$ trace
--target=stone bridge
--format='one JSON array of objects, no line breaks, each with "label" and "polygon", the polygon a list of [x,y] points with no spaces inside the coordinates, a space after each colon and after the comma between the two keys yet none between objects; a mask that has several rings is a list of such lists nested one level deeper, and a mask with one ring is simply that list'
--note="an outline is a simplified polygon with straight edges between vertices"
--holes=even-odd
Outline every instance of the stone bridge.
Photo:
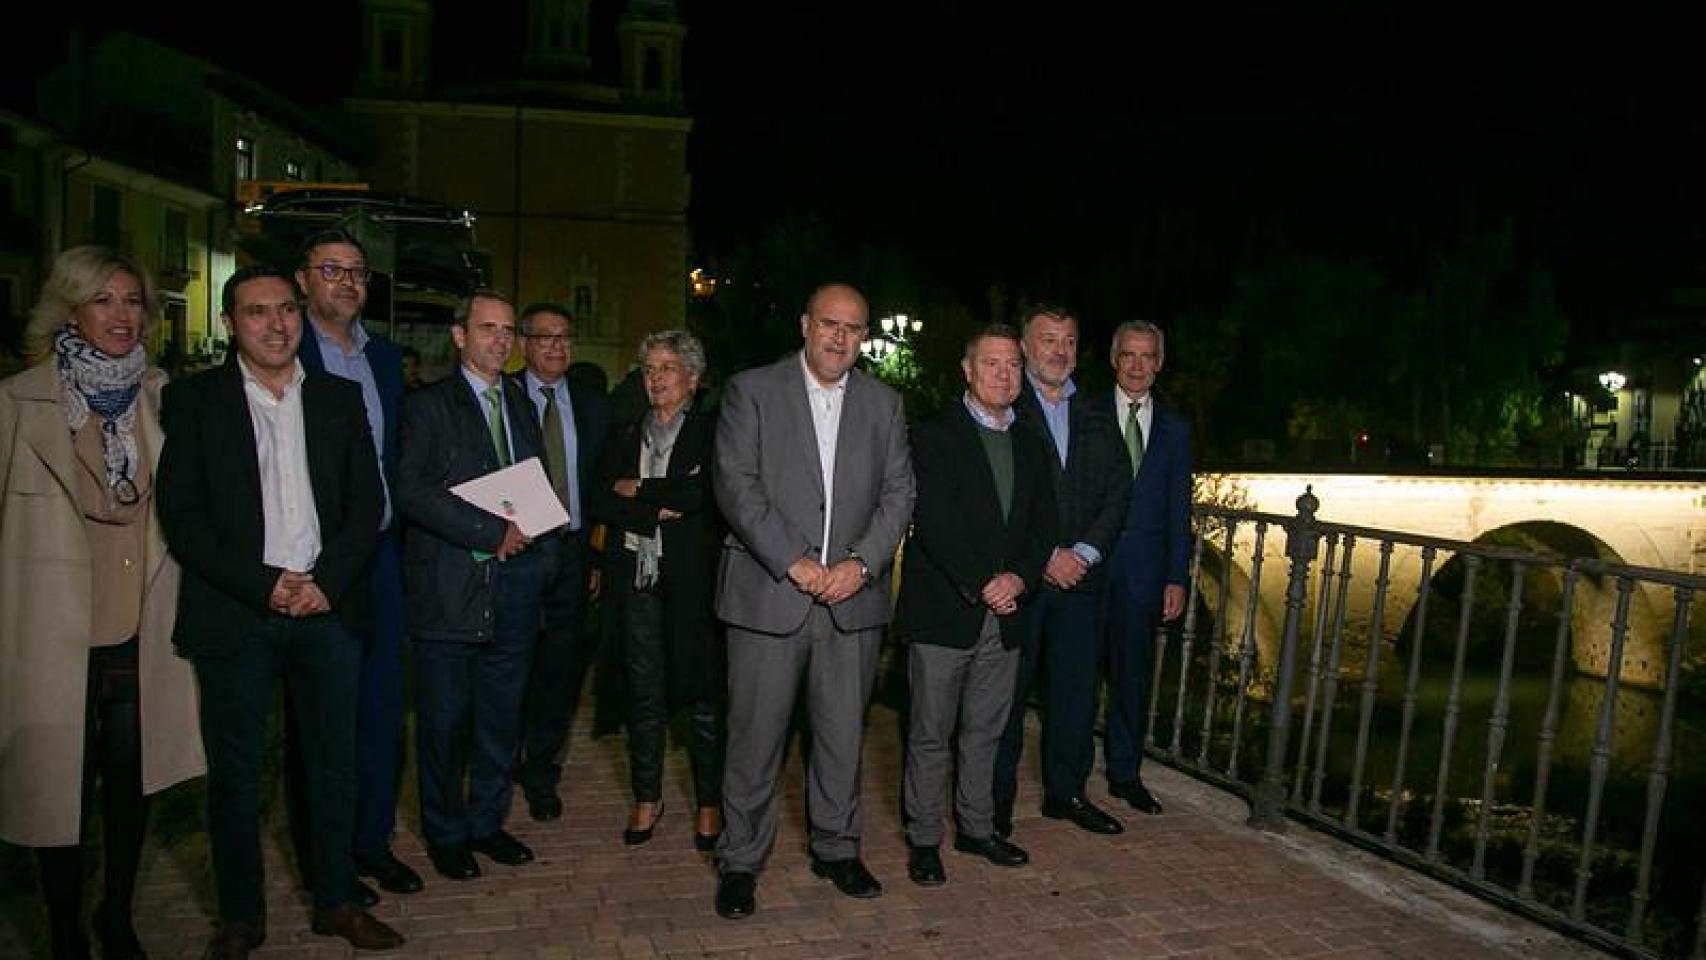
[{"label": "stone bridge", "polygon": [[[1460,541],[1487,543],[1692,574],[1706,572],[1706,480],[1581,476],[1478,476],[1299,473],[1230,473],[1207,475],[1197,493],[1219,504],[1290,516],[1300,493],[1311,487],[1320,503],[1319,520]],[[1255,530],[1243,523],[1235,537],[1224,643],[1235,646],[1252,618],[1260,665],[1267,668],[1277,653],[1287,573],[1284,531],[1270,528],[1264,541],[1260,588],[1253,606],[1250,600]],[[1671,629],[1675,601],[1669,588],[1641,581],[1632,596],[1628,645],[1621,674],[1624,681],[1652,687],[1662,683],[1664,643]],[[1572,612],[1572,658],[1579,671],[1603,677],[1607,671],[1616,589],[1614,580],[1583,576]],[[1392,548],[1379,634],[1388,649],[1404,649],[1410,641],[1406,627],[1420,594],[1423,561],[1420,547],[1397,542]],[[1375,589],[1383,553],[1379,540],[1359,540],[1353,552],[1346,620],[1347,643],[1357,661],[1373,635]],[[1219,612],[1224,546],[1222,534],[1205,546],[1201,590],[1204,611]],[[1524,583],[1525,607],[1557,603],[1559,575],[1549,569],[1530,572]],[[1303,635],[1311,637],[1320,587],[1319,569],[1312,570]],[[1433,596],[1427,619],[1457,623],[1458,609]],[[1510,580],[1508,564],[1486,564],[1480,573],[1483,587],[1492,576]],[[1429,575],[1435,582],[1455,554],[1441,549]],[[1701,634],[1703,617],[1695,610],[1694,633]]]}]

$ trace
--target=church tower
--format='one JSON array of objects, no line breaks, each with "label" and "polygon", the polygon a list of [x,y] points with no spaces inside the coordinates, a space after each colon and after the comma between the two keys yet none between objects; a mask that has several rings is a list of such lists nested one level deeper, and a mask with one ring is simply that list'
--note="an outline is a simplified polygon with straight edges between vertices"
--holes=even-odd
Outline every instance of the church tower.
[{"label": "church tower", "polygon": [[631,0],[618,26],[620,53],[620,87],[623,102],[648,109],[676,112],[682,108],[682,47],[686,31],[680,20],[673,0]]},{"label": "church tower", "polygon": [[358,88],[361,96],[408,97],[424,94],[429,86],[433,14],[430,0],[363,0],[361,7],[363,43]]},{"label": "church tower", "polygon": [[528,0],[525,64],[529,74],[559,79],[578,77],[586,73],[590,67],[589,36],[590,0]]}]

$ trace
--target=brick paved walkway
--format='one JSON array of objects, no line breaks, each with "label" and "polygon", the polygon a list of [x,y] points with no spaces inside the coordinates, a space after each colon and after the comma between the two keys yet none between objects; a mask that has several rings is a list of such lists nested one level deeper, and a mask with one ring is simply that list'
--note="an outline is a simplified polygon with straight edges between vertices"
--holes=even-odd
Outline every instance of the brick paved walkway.
[{"label": "brick paved walkway", "polygon": [[[949,884],[926,890],[908,882],[898,806],[900,759],[897,715],[880,705],[872,709],[864,775],[866,860],[886,889],[876,901],[848,900],[808,871],[798,757],[788,764],[784,826],[758,890],[758,913],[743,921],[724,921],[713,912],[714,875],[706,857],[693,851],[689,782],[682,753],[673,751],[665,790],[666,814],[651,844],[629,849],[619,840],[628,802],[622,740],[575,737],[567,779],[565,819],[551,825],[530,822],[518,794],[512,828],[540,857],[535,864],[511,869],[480,860],[486,876],[463,884],[432,875],[417,836],[412,791],[396,851],[426,877],[427,889],[410,897],[387,896],[375,912],[410,938],[399,956],[523,958],[632,957],[805,958],[853,957],[1204,958],[1586,956],[1591,953],[1430,883],[1341,850],[1298,829],[1280,839],[1242,826],[1242,804],[1154,764],[1146,777],[1169,809],[1159,818],[1119,810],[1128,832],[1109,839],[1037,815],[1040,794],[1033,765],[1023,782],[1015,837],[1033,856],[1029,868],[1002,869],[944,848]],[[205,844],[199,835],[170,849],[150,849],[137,910],[141,938],[155,959],[198,957],[209,931],[212,897]],[[344,942],[309,934],[304,901],[278,848],[281,830],[269,837],[269,938],[258,959],[351,957]],[[0,911],[0,958],[25,957],[42,936],[35,904],[12,883]]]}]

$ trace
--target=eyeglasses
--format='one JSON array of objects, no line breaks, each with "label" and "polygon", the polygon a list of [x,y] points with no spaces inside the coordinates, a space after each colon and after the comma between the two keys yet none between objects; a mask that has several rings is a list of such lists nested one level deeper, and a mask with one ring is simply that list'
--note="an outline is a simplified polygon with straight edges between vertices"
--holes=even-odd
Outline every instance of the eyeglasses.
[{"label": "eyeglasses", "polygon": [[354,283],[358,285],[368,284],[373,272],[365,264],[352,266],[346,266],[330,261],[319,263],[315,268],[326,283],[336,283],[346,276]]},{"label": "eyeglasses", "polygon": [[569,334],[548,334],[522,333],[526,339],[548,346],[567,346],[572,341]]}]

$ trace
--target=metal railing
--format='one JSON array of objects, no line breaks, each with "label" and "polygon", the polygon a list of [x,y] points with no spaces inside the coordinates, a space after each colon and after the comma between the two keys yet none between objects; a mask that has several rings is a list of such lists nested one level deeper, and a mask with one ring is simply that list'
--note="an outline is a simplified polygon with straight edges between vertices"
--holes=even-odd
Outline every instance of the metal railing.
[{"label": "metal railing", "polygon": [[1177,633],[1159,632],[1147,738],[1150,752],[1167,763],[1246,796],[1253,826],[1273,831],[1300,820],[1627,957],[1706,957],[1706,681],[1690,694],[1689,654],[1702,658],[1693,606],[1706,597],[1706,578],[1522,548],[1320,522],[1316,498],[1306,490],[1293,517],[1197,505],[1190,602]]}]

